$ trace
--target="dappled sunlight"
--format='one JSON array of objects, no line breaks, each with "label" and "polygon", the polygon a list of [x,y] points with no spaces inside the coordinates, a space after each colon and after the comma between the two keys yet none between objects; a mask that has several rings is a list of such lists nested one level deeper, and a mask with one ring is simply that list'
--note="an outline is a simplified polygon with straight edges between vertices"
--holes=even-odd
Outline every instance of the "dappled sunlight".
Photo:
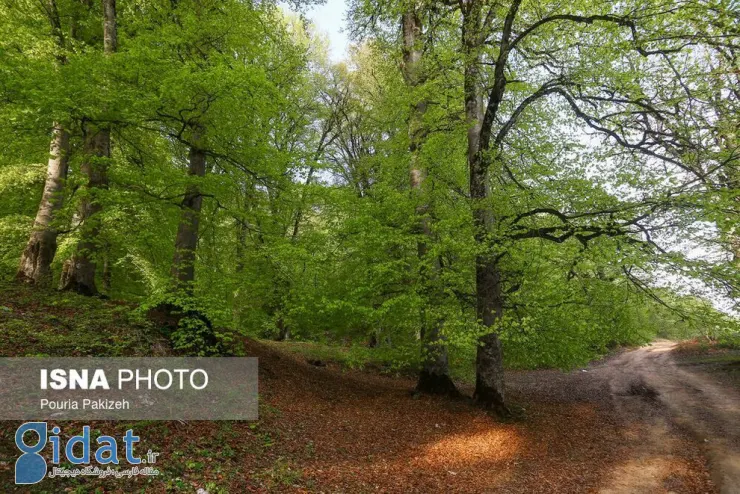
[{"label": "dappled sunlight", "polygon": [[467,467],[480,462],[504,462],[513,459],[520,450],[523,442],[522,438],[515,428],[505,429],[498,427],[485,430],[449,434],[434,443],[424,446],[421,453],[412,460],[416,462],[441,467]]},{"label": "dappled sunlight", "polygon": [[425,438],[419,437],[419,444],[409,444],[407,448],[391,455],[379,454],[361,468],[355,460],[330,467],[334,475],[357,475],[360,469],[365,471],[371,484],[382,485],[388,481],[394,482],[401,478],[410,479],[415,492],[436,492],[441,485],[455,486],[455,492],[477,492],[483,485],[487,490],[500,488],[510,483],[521,462],[517,460],[525,441],[515,426],[497,424],[487,417],[468,416],[469,423],[455,425],[439,423],[433,425],[434,431]]},{"label": "dappled sunlight", "polygon": [[665,353],[673,351],[677,345],[675,342],[666,340],[655,340],[647,347],[647,351],[651,353]]}]

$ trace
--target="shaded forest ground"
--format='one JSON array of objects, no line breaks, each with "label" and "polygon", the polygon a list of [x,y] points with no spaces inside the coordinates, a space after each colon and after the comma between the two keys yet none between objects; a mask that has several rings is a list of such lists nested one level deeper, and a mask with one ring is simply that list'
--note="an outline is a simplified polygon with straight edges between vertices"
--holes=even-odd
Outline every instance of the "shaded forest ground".
[{"label": "shaded forest ground", "polygon": [[[660,392],[642,374],[633,372],[636,362],[644,362],[643,370],[650,373],[652,362],[640,356],[651,348],[624,352],[570,373],[549,370],[512,372],[508,374],[510,397],[522,417],[510,422],[498,422],[466,401],[413,395],[413,378],[384,376],[372,371],[349,370],[329,361],[325,367],[309,364],[303,355],[281,351],[278,345],[245,340],[245,354],[260,357],[260,420],[255,422],[95,422],[92,429],[118,435],[131,426],[142,439],[139,449],[161,451],[160,477],[133,480],[47,479],[32,489],[18,489],[11,483],[16,452],[12,439],[18,422],[0,422],[0,488],[4,492],[95,492],[193,492],[201,487],[210,492],[461,492],[550,493],[605,492],[686,493],[717,492],[714,457],[706,442],[686,423],[678,420]],[[52,293],[39,296],[23,288],[6,286],[0,292],[0,352],[2,356],[45,355],[139,355],[165,351],[146,326],[131,317],[131,306]],[[61,423],[64,437],[79,433],[83,423]],[[716,381],[729,393],[736,392],[727,381]]]}]

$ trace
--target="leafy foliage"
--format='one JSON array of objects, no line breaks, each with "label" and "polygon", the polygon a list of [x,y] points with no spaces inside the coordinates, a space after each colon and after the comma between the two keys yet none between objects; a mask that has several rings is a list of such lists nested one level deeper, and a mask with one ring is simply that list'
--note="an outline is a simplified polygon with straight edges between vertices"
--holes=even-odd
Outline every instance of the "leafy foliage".
[{"label": "leafy foliage", "polygon": [[[737,16],[722,3],[691,2],[666,12],[652,2],[632,1],[613,6],[585,0],[566,7],[559,2],[506,2],[491,6],[479,53],[481,94],[495,85],[507,13],[514,11],[514,45],[504,67],[505,87],[488,152],[490,196],[483,201],[496,221],[483,242],[476,242],[468,180],[463,68],[467,62],[460,48],[461,13],[451,6],[418,4],[418,15],[424,16],[423,83],[410,88],[399,69],[402,48],[396,22],[408,6],[405,2],[353,1],[352,24],[360,40],[344,63],[330,64],[324,43],[311,26],[269,2],[122,0],[118,2],[119,51],[103,56],[100,6],[57,0],[57,15],[30,1],[0,3],[0,195],[0,274],[13,278],[41,196],[52,125],[61,121],[71,134],[70,171],[64,187],[65,204],[54,224],[60,241],[53,267],[57,277],[73,252],[81,227],[76,209],[86,190],[80,167],[84,157],[84,122],[111,125],[113,146],[108,189],[97,192],[102,208],[97,277],[111,279],[106,295],[150,308],[168,302],[208,318],[185,318],[169,336],[177,350],[206,355],[232,345],[233,334],[345,345],[362,361],[368,344],[394,368],[417,367],[421,319],[439,321],[454,367],[470,366],[479,336],[487,330],[475,318],[475,265],[481,255],[497,256],[503,277],[504,316],[497,324],[509,367],[570,367],[604,354],[616,345],[639,344],[659,335],[732,338],[737,329],[732,306],[737,289]],[[192,293],[173,292],[171,275],[175,236],[182,221],[184,193],[195,185],[202,199]],[[411,111],[415,102],[425,101],[423,144],[417,154],[427,177],[420,193],[411,193],[408,178]],[[188,175],[189,153],[196,144],[206,148],[207,174]],[[431,286],[419,280],[432,261],[442,266]],[[418,231],[416,216],[422,209],[432,236]],[[724,306],[700,301],[699,296],[724,299]],[[418,256],[418,243],[427,242],[428,256]],[[221,343],[208,342],[213,327]]]}]

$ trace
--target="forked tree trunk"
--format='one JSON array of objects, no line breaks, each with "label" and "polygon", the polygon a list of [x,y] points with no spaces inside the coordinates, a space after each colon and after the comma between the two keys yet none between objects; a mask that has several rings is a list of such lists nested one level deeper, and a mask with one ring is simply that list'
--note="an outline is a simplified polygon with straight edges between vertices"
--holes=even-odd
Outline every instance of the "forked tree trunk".
[{"label": "forked tree trunk", "polygon": [[16,279],[20,281],[41,285],[50,284],[52,276],[51,267],[57,248],[57,232],[53,225],[57,212],[63,207],[63,186],[68,172],[69,144],[69,135],[60,124],[55,124],[53,130],[53,137],[51,143],[44,190],[29,240],[22,254]]},{"label": "forked tree trunk", "polygon": [[[421,318],[421,368],[416,390],[423,393],[457,395],[458,391],[449,375],[447,348],[441,333],[442,320],[429,316],[428,311],[422,309]],[[407,85],[413,91],[422,83],[421,70],[421,49],[422,21],[416,8],[413,4],[402,16],[402,26],[404,47],[403,56],[403,74]],[[420,284],[423,290],[431,295],[430,299],[433,303],[441,298],[436,284],[441,266],[438,258],[429,259],[428,243],[433,241],[433,234],[428,216],[430,208],[426,202],[418,205],[416,211],[418,232],[424,234],[417,244],[417,252],[421,267],[420,272]],[[419,154],[423,139],[423,118],[427,106],[425,101],[417,101],[412,104],[409,125],[410,185],[412,192],[418,196],[423,195],[423,183],[426,177]]]},{"label": "forked tree trunk", "polygon": [[[100,201],[99,192],[108,188],[107,166],[111,155],[110,128],[107,124],[102,126],[86,125],[85,158],[80,170],[87,179],[87,194],[82,198],[79,209],[81,225],[80,238],[74,254],[65,264],[60,282],[60,289],[67,290],[90,296],[99,294],[95,283],[96,263],[102,247],[100,239],[102,205]],[[116,0],[102,0],[103,11],[104,53],[108,56],[116,52],[117,46]]]},{"label": "forked tree trunk", "polygon": [[[171,270],[171,274],[177,288],[185,290],[187,293],[191,293],[195,275],[194,265],[196,257],[196,252],[199,236],[199,222],[203,199],[199,184],[195,181],[187,186],[181,206],[181,214],[175,241],[175,252]],[[200,128],[193,133],[193,143],[190,149],[188,176],[193,177],[204,177],[206,173],[206,154],[200,145],[200,137],[203,133]]]},{"label": "forked tree trunk", "polygon": [[494,221],[493,215],[487,202],[491,193],[489,185],[488,164],[484,159],[486,149],[481,149],[481,137],[482,123],[479,73],[481,42],[481,19],[482,1],[473,0],[464,4],[462,41],[465,53],[464,92],[468,142],[467,157],[469,172],[469,183],[476,243],[480,253],[476,259],[476,311],[478,322],[491,331],[479,338],[476,359],[476,383],[474,399],[484,407],[492,410],[501,415],[509,414],[505,402],[502,346],[495,327],[503,312],[501,278],[495,257],[490,251],[489,237]]}]

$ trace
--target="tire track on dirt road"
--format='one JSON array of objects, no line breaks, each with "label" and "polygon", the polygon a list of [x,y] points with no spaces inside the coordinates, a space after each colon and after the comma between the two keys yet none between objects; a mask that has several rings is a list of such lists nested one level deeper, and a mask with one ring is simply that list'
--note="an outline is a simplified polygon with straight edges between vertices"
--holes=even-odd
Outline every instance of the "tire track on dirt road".
[{"label": "tire track on dirt road", "polygon": [[680,456],[686,440],[699,443],[708,460],[713,481],[722,494],[740,494],[740,390],[713,381],[707,376],[681,368],[670,354],[677,343],[661,340],[648,346],[623,353],[604,366],[594,370],[609,383],[615,406],[627,429],[627,435],[635,452],[632,458],[615,469],[608,487],[601,492],[606,493],[672,491],[669,480],[674,465],[672,460]]}]

